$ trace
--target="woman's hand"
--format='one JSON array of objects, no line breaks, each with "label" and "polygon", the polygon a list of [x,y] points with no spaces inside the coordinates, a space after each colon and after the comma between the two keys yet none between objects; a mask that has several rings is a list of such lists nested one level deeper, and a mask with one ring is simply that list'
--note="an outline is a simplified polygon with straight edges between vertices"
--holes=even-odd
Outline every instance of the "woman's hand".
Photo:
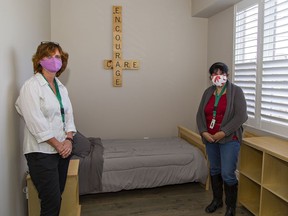
[{"label": "woman's hand", "polygon": [[56,150],[60,155],[63,158],[67,158],[72,152],[72,145],[71,141],[67,140],[62,141],[64,142],[60,142],[54,137],[46,141],[47,142],[56,149]]},{"label": "woman's hand", "polygon": [[216,142],[214,143],[218,142],[225,137],[225,133],[222,131],[220,131],[218,132],[213,135],[211,135],[211,134],[207,132],[203,132],[202,135],[204,138],[205,139],[209,142],[211,143]]},{"label": "woman's hand", "polygon": [[207,132],[203,132],[202,135],[204,138],[206,140],[211,143],[215,142],[214,137],[213,139],[213,135],[211,135],[211,134]]},{"label": "woman's hand", "polygon": [[222,131],[220,131],[218,132],[213,135],[212,136],[216,143],[217,142],[218,142],[225,137],[225,133]]},{"label": "woman's hand", "polygon": [[59,153],[62,157],[62,158],[66,158],[71,155],[72,151],[72,145],[71,141],[67,140],[64,140],[62,143],[62,147],[63,147]]}]

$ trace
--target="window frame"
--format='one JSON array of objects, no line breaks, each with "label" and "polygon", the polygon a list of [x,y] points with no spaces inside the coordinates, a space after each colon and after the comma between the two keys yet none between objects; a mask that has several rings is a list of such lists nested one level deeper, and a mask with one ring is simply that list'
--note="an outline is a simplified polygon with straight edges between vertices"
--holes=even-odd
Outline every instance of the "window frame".
[{"label": "window frame", "polygon": [[[266,1],[256,0],[244,0],[234,6],[233,53],[233,62],[232,81],[243,89],[247,102],[248,119],[245,125],[252,128],[281,136],[287,138],[288,136],[287,132],[288,128],[288,115],[283,117],[285,124],[281,124],[274,122],[273,118],[268,115],[266,120],[262,117],[265,116],[262,110],[266,110],[263,107],[264,102],[263,85],[265,88],[265,70],[267,71],[263,54],[264,50],[264,30],[265,18],[264,14],[265,4]],[[239,11],[244,11],[254,5],[258,5],[257,18],[257,38],[256,51],[257,49],[256,57],[254,62],[245,61],[245,54],[243,51],[246,48],[242,48],[242,64],[238,57],[239,51],[241,51],[239,39],[242,39],[242,43],[246,39],[245,36],[241,37],[237,37],[241,32],[239,30],[241,25],[237,15]],[[287,65],[287,70],[288,68],[288,57],[284,60]],[[252,79],[253,74],[256,70],[255,79]],[[286,105],[288,96],[282,104]],[[253,94],[255,94],[254,104],[253,103]],[[241,29],[244,31],[248,29],[247,27]],[[269,62],[276,63],[276,59]],[[252,78],[246,82],[245,78]],[[252,66],[256,67],[254,72]],[[251,91],[249,94],[249,89],[251,86]],[[246,18],[243,23],[248,19],[246,16]],[[286,113],[284,106],[284,113]],[[287,71],[287,78],[288,76],[288,70]],[[287,45],[288,43],[288,37],[287,39]],[[245,77],[245,73],[248,75]],[[254,110],[252,110],[253,106],[254,106]],[[275,32],[276,28],[273,29]]]}]

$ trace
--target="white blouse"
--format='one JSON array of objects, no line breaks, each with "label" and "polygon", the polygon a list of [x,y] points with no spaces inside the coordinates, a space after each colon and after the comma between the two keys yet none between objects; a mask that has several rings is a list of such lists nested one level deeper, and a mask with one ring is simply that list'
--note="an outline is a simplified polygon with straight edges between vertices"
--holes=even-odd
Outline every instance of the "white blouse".
[{"label": "white blouse", "polygon": [[23,148],[23,153],[25,154],[33,152],[38,152],[51,154],[52,153],[57,153],[56,149],[44,141],[46,141],[54,137],[61,142],[65,140],[67,132],[76,132],[73,115],[73,111],[66,87],[56,78],[55,78],[58,84],[59,90],[61,96],[65,114],[65,128],[63,123],[60,109],[60,105],[57,97],[51,89],[42,74],[38,73],[25,82],[20,91],[20,94],[15,104],[17,111],[23,118],[25,122]]}]

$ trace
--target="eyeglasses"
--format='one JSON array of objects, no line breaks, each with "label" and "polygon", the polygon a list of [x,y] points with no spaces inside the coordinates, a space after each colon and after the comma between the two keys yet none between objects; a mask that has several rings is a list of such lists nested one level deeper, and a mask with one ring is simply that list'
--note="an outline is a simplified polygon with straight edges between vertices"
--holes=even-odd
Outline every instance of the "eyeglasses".
[{"label": "eyeglasses", "polygon": [[58,46],[60,46],[59,43],[50,41],[43,41],[42,40],[41,45],[46,44],[50,44],[48,43]]}]

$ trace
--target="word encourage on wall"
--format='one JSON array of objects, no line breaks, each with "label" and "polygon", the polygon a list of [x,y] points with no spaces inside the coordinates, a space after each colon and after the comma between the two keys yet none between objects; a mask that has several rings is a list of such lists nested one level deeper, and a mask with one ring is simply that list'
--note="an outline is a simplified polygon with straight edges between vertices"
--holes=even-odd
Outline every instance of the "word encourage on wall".
[{"label": "word encourage on wall", "polygon": [[113,86],[116,87],[121,87],[122,85],[122,70],[129,69],[139,69],[140,64],[138,60],[123,60],[122,55],[122,6],[113,6],[113,56],[112,60],[104,60],[104,69],[113,69]]}]

